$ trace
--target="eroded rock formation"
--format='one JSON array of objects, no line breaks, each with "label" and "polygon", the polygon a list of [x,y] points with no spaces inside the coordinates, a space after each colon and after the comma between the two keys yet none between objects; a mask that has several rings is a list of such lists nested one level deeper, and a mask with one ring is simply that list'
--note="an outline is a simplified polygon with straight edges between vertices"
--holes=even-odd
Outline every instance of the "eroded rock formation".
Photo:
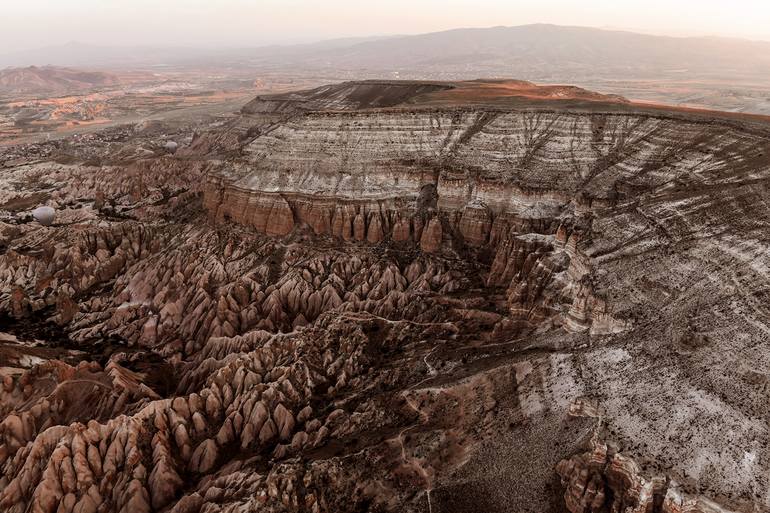
[{"label": "eroded rock formation", "polygon": [[[701,512],[770,510],[768,490],[767,313],[763,300],[768,276],[766,181],[770,173],[770,128],[715,115],[660,111],[598,96],[542,103],[474,94],[480,84],[367,83],[254,99],[233,122],[198,135],[173,155],[139,158],[130,149],[142,134],[107,143],[97,156],[92,145],[69,147],[66,159],[52,142],[25,149],[32,156],[6,162],[0,181],[0,368],[0,509],[10,512],[429,511]],[[39,226],[27,212],[42,201],[58,209],[54,225]]]}]

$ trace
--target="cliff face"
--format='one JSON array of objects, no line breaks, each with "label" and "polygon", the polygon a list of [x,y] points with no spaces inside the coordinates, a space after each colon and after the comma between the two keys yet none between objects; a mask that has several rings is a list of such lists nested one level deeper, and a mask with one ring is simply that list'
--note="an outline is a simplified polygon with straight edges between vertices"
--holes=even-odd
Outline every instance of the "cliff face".
[{"label": "cliff face", "polygon": [[[0,404],[0,507],[7,511],[171,511],[176,513],[255,511],[474,511],[667,512],[770,511],[767,442],[770,314],[763,303],[770,264],[767,243],[770,128],[717,116],[656,111],[580,92],[570,103],[508,103],[495,97],[535,85],[378,83],[344,85],[257,99],[234,122],[201,135],[173,156],[99,167],[37,158],[6,166],[0,201],[3,206],[0,307],[3,377]],[[45,228],[26,219],[18,207],[42,198],[57,207],[57,223]],[[13,340],[29,333],[63,340],[32,347]]]},{"label": "cliff face", "polygon": [[[445,110],[411,110],[363,112],[311,112],[289,119],[244,146],[242,157],[223,172],[210,175],[204,189],[204,205],[213,218],[251,226],[268,235],[284,236],[301,227],[342,241],[391,242],[417,245],[425,252],[461,252],[469,248],[491,251],[493,264],[488,284],[509,286],[511,310],[522,315],[540,315],[532,308],[549,280],[566,272],[562,288],[573,306],[563,319],[568,330],[586,329],[597,318],[602,318],[600,331],[622,329],[624,322],[612,320],[605,301],[594,296],[591,284],[580,285],[594,264],[578,244],[598,216],[606,223],[622,222],[617,205],[634,205],[639,199],[683,190],[691,180],[705,190],[726,175],[749,173],[762,158],[763,138],[736,128],[636,114],[602,114],[559,112],[509,112],[450,108]],[[509,285],[512,278],[525,276],[541,253],[549,253],[542,276],[532,276],[540,285],[515,292],[520,285]],[[523,248],[516,238],[528,234],[539,234],[544,242],[537,248]],[[648,224],[642,212],[635,215]]]}]

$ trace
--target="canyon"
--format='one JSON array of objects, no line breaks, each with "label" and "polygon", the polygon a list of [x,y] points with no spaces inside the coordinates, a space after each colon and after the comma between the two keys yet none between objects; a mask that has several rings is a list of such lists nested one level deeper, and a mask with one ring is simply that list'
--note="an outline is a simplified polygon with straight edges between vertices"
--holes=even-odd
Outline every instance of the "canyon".
[{"label": "canyon", "polygon": [[[473,512],[477,511],[702,513],[770,511],[770,404],[765,397],[770,379],[770,310],[764,301],[770,278],[768,187],[770,183],[770,121],[765,117],[640,104],[574,87],[504,80],[454,82],[370,80],[255,97],[235,115],[208,125],[163,122],[112,127],[77,137],[8,146],[0,154],[0,510],[11,513],[36,512]],[[51,226],[37,224],[30,212],[42,204],[57,209]],[[172,154],[162,142],[180,142]]]}]

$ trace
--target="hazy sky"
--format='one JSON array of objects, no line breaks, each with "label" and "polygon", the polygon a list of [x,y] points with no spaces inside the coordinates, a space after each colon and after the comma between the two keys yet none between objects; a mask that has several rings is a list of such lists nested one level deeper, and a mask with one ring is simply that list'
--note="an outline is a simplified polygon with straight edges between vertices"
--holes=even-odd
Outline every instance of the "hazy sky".
[{"label": "hazy sky", "polygon": [[120,45],[247,46],[271,43],[307,42],[334,37],[418,33],[454,28],[545,23],[627,29],[668,35],[718,35],[770,40],[770,0],[407,0],[0,0],[0,52],[58,44],[74,40],[90,43]]}]

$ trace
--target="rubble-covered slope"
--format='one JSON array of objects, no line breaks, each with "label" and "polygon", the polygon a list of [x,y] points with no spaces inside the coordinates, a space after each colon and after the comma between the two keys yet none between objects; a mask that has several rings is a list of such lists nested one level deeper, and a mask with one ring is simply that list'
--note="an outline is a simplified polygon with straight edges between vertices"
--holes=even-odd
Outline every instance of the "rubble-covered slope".
[{"label": "rubble-covered slope", "polygon": [[[768,276],[766,181],[770,173],[770,130],[760,122],[700,114],[657,111],[572,89],[568,98],[523,83],[429,84],[368,81],[255,100],[230,124],[197,136],[174,156],[127,157],[141,134],[127,134],[93,163],[93,147],[71,147],[65,160],[55,142],[21,150],[1,170],[0,363],[4,379],[0,402],[0,508],[7,511],[164,511],[181,512],[288,511],[603,511],[690,512],[770,510],[768,454],[768,316],[763,300]],[[42,202],[57,206],[57,223],[41,227],[24,212]]]}]

